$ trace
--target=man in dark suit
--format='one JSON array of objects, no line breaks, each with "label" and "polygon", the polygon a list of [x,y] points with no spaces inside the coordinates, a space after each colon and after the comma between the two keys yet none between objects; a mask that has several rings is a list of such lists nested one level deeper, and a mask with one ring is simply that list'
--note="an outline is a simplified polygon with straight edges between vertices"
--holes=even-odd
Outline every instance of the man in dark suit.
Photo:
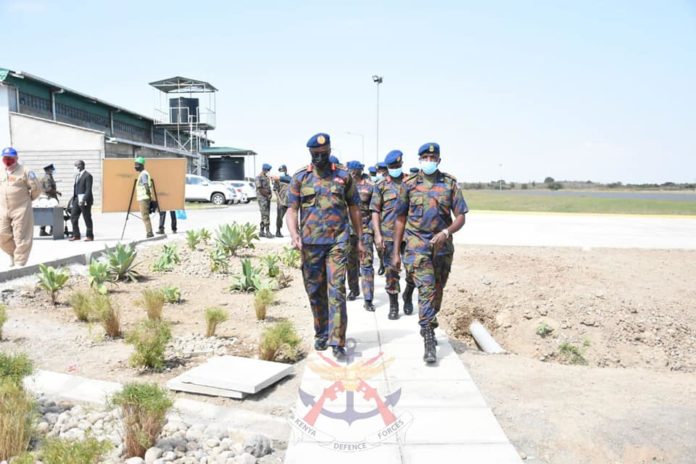
[{"label": "man in dark suit", "polygon": [[93,226],[91,214],[91,209],[93,202],[92,188],[93,182],[92,175],[85,170],[85,163],[81,159],[75,162],[76,173],[74,185],[74,194],[71,200],[71,209],[72,237],[68,240],[73,241],[79,240],[81,236],[79,228],[79,216],[83,215],[86,228],[86,236],[85,241],[93,241]]}]

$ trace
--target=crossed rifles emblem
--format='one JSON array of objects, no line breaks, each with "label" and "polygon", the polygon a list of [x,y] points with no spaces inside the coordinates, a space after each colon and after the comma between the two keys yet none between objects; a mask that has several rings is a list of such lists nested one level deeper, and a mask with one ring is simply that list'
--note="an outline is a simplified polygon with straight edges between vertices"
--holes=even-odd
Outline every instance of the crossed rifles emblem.
[{"label": "crossed rifles emblem", "polygon": [[[329,387],[325,388],[318,398],[300,389],[299,392],[301,400],[305,406],[312,406],[304,417],[305,422],[313,426],[320,415],[344,421],[350,425],[356,421],[380,415],[385,425],[390,425],[396,421],[396,417],[390,408],[396,405],[399,400],[401,393],[400,389],[386,396],[384,401],[375,388],[368,384],[366,380],[382,372],[394,359],[385,360],[382,353],[364,361],[345,365],[341,365],[320,353],[317,353],[324,362],[309,362],[308,367],[319,375],[322,379],[332,383]],[[364,399],[375,404],[374,410],[362,412],[356,411],[354,407],[354,392],[362,393]],[[346,392],[346,409],[342,411],[333,411],[323,408],[328,401],[336,401],[338,392]]]}]

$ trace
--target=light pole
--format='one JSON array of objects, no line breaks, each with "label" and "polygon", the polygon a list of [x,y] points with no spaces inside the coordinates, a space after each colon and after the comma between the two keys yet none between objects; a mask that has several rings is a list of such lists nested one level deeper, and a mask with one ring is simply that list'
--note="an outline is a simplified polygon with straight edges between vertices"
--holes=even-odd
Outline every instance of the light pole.
[{"label": "light pole", "polygon": [[365,154],[364,139],[364,135],[360,133],[356,133],[348,131],[346,134],[351,135],[357,136],[361,137],[362,149],[362,162],[364,165],[365,159]]},{"label": "light pole", "polygon": [[499,191],[502,191],[502,163],[500,163],[499,166],[501,168],[500,170],[499,187]]},{"label": "light pole", "polygon": [[380,85],[383,81],[383,76],[373,75],[372,78],[373,81],[376,85],[377,89],[376,124],[376,162],[379,162],[379,91]]}]

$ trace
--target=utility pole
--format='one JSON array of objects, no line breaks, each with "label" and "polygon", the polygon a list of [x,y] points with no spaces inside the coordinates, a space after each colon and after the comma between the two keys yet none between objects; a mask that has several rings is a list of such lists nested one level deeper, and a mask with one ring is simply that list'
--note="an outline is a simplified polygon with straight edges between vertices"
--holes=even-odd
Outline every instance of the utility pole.
[{"label": "utility pole", "polygon": [[373,75],[372,77],[373,81],[376,85],[377,89],[377,94],[376,117],[376,163],[379,162],[379,105],[380,101],[379,94],[380,85],[383,81],[383,76]]}]

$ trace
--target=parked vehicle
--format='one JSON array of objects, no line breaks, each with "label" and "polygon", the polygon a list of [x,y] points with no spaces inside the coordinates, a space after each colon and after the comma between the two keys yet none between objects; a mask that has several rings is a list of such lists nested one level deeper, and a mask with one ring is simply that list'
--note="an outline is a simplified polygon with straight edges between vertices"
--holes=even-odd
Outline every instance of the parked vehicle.
[{"label": "parked vehicle", "polygon": [[241,201],[241,196],[238,196],[236,190],[221,182],[214,182],[205,177],[191,174],[186,174],[185,197],[185,201],[196,201],[211,202],[216,205],[230,204]]},{"label": "parked vehicle", "polygon": [[236,190],[241,193],[246,197],[243,201],[246,203],[248,203],[253,199],[257,198],[256,190],[254,182],[244,181],[240,181],[233,180],[229,181],[222,181],[227,185],[234,188]]}]

